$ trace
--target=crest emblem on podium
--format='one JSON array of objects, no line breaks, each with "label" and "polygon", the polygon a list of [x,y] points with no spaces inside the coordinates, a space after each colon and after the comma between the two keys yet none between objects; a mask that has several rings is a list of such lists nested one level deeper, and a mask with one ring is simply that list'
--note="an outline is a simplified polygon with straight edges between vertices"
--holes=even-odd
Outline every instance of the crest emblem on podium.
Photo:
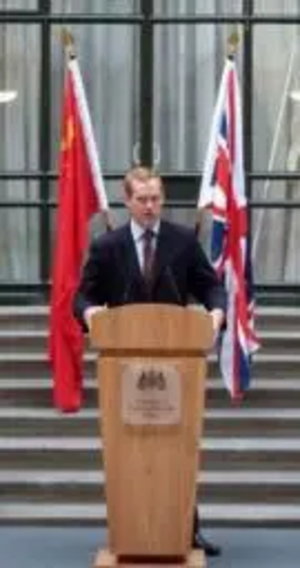
[{"label": "crest emblem on podium", "polygon": [[166,379],[163,372],[154,370],[153,369],[148,370],[144,370],[142,371],[137,383],[137,388],[141,390],[151,389],[166,390]]},{"label": "crest emblem on podium", "polygon": [[151,426],[155,425],[159,426],[177,424],[179,423],[181,415],[181,396],[180,363],[177,361],[158,361],[152,362],[140,360],[140,361],[123,364],[123,371],[121,375],[122,386],[121,390],[122,396],[122,416],[125,423],[135,426]]}]

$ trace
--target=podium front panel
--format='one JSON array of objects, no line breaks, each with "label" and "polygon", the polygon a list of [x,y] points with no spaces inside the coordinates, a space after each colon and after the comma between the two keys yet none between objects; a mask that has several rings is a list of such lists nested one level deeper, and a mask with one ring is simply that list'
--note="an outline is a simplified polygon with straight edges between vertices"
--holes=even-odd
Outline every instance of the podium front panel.
[{"label": "podium front panel", "polygon": [[98,363],[99,397],[101,432],[103,438],[110,548],[116,555],[160,555],[186,555],[190,549],[196,486],[196,476],[200,459],[199,443],[202,433],[204,406],[204,379],[206,371],[206,358],[136,357],[109,357],[101,356]]}]

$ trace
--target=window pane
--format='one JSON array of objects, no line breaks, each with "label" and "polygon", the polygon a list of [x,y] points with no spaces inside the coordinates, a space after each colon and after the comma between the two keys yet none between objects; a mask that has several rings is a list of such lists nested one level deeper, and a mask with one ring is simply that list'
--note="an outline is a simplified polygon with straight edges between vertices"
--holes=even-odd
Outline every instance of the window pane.
[{"label": "window pane", "polygon": [[1,30],[0,91],[12,90],[17,92],[17,99],[10,103],[0,105],[0,127],[1,137],[0,170],[21,170],[37,168],[39,152],[38,141],[40,84],[40,54],[39,29],[34,25],[1,25]]},{"label": "window pane", "polygon": [[300,258],[298,250],[294,243],[300,243],[300,209],[255,209],[252,213],[252,243],[253,263],[255,275],[255,281],[262,283],[277,283],[284,282],[294,284],[300,284]]},{"label": "window pane", "polygon": [[176,0],[178,1],[170,0],[154,0],[154,10],[157,15],[174,16],[200,14],[206,15],[211,14],[215,15],[226,14],[238,14],[242,12],[243,0]]},{"label": "window pane", "polygon": [[38,0],[0,0],[0,10],[30,10],[37,9]]},{"label": "window pane", "polygon": [[[40,244],[40,224],[39,212],[37,208],[0,207],[0,253],[1,257],[0,268],[0,282],[25,283],[37,282],[39,280]],[[21,193],[26,191],[25,183],[19,182],[18,192]],[[33,192],[37,191],[32,188]],[[46,254],[45,250],[42,254]]]},{"label": "window pane", "polygon": [[[200,25],[172,25],[158,25],[155,29],[154,76],[154,137],[153,145],[154,161],[163,171],[200,171],[203,167],[215,103],[223,69],[228,35],[228,26]],[[238,66],[240,67],[242,51],[242,45],[237,55]]]},{"label": "window pane", "polygon": [[139,12],[140,8],[140,0],[66,0],[52,0],[51,4],[53,12],[61,12],[73,14],[77,13],[112,14],[133,14]]},{"label": "window pane", "polygon": [[[140,128],[139,121],[139,27],[124,25],[72,26],[76,44],[76,48],[83,81],[90,110],[92,122],[99,151],[103,170],[119,170],[127,169],[132,162],[134,145],[138,141]],[[60,130],[63,81],[63,70],[65,63],[65,58],[62,46],[57,35],[53,34],[52,57],[52,75],[53,79],[52,96],[52,116],[51,151],[53,168],[56,167],[60,143]]]},{"label": "window pane", "polygon": [[258,26],[254,28],[253,55],[253,63],[254,67],[253,76],[254,83],[253,90],[253,153],[254,169],[273,171],[295,169],[293,154],[300,141],[300,101],[299,91],[300,87],[299,74],[300,52],[299,34],[295,25],[270,25],[268,26]]},{"label": "window pane", "polygon": [[196,207],[192,208],[183,207],[173,208],[169,207],[165,205],[163,217],[171,221],[180,223],[186,226],[191,228],[195,228],[196,220],[196,213],[197,215]]},{"label": "window pane", "polygon": [[258,180],[253,183],[252,188],[252,199],[256,201],[269,202],[273,200],[286,200],[291,203],[300,201],[300,180]]},{"label": "window pane", "polygon": [[284,15],[288,15],[299,14],[299,4],[298,0],[285,0],[283,3],[282,0],[272,0],[270,3],[270,0],[255,0],[254,7],[255,13],[265,15],[269,14]]},{"label": "window pane", "polygon": [[258,279],[264,281],[274,280],[295,283],[300,283],[300,259],[296,245],[300,240],[299,224],[300,218],[300,208],[295,204],[300,202],[300,180],[281,181],[263,180],[253,183],[252,194],[252,200],[266,202],[273,200],[287,200],[293,207],[284,209],[274,208],[263,209],[263,208],[254,209],[252,213],[252,247]]},{"label": "window pane", "polygon": [[[8,202],[21,203],[27,203],[39,199],[39,183],[35,180],[10,180],[8,181],[0,180],[0,209],[3,203],[4,204]],[[2,229],[0,225],[0,232]]]}]

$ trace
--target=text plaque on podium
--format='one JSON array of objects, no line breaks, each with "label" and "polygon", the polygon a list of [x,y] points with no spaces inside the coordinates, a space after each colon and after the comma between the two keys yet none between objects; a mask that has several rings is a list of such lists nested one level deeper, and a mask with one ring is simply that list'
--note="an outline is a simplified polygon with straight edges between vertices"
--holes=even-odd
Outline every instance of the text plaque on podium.
[{"label": "text plaque on podium", "polygon": [[121,367],[122,411],[122,418],[125,424],[137,426],[167,426],[179,424],[181,417],[181,406],[182,402],[181,398],[180,361],[174,361],[156,360],[151,362],[147,359],[132,362],[120,362]]}]

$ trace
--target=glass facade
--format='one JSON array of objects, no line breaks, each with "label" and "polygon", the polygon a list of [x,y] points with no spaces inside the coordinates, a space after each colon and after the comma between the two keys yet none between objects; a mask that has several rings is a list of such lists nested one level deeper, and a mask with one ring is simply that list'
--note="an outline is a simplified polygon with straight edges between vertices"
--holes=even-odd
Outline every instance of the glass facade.
[{"label": "glass facade", "polygon": [[[52,0],[0,0],[0,91],[14,90],[18,96],[13,102],[0,105],[1,152],[0,157],[0,301],[15,300],[20,294],[46,302],[50,283],[52,245],[55,221],[63,80],[66,60],[61,38],[62,28],[72,31],[89,105],[108,196],[116,225],[125,219],[121,191],[121,181],[125,171],[135,162],[151,163],[160,170],[165,181],[167,197],[166,216],[193,226],[196,216],[195,207],[198,195],[212,116],[230,34],[237,30],[240,39],[236,55],[243,105],[244,142],[247,192],[249,203],[252,250],[256,287],[270,294],[300,292],[300,263],[297,247],[300,207],[300,38],[299,34],[300,10],[298,1],[223,0]],[[209,219],[202,226],[202,242],[207,246]],[[94,222],[95,230],[104,230],[100,218]]]}]

